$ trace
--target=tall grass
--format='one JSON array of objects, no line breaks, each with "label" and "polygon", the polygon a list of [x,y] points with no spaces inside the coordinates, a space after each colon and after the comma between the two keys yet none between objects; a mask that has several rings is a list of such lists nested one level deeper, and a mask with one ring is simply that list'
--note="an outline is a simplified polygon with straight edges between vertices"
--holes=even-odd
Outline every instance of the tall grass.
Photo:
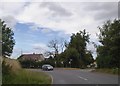
[{"label": "tall grass", "polygon": [[22,70],[16,73],[17,74],[12,74],[6,77],[7,80],[4,82],[2,83],[9,84],[51,84],[51,78],[46,74],[39,72],[35,72],[27,70]]},{"label": "tall grass", "polygon": [[8,75],[5,75],[3,78],[3,84],[51,84],[51,77],[48,75],[42,72],[38,72],[27,70],[21,68],[18,62],[19,61],[8,59],[6,59],[6,63],[10,65],[11,67],[12,72]]}]

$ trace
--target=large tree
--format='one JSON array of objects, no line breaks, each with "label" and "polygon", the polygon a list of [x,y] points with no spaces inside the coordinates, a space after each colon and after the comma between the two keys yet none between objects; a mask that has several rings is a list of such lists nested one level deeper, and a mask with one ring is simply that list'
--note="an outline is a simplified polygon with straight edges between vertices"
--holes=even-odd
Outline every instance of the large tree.
[{"label": "large tree", "polygon": [[80,66],[79,54],[77,50],[74,48],[68,48],[70,49],[66,49],[65,52],[66,59],[65,60],[65,66],[70,67],[79,68]]},{"label": "large tree", "polygon": [[53,54],[57,55],[59,51],[59,43],[57,39],[53,39],[55,40],[51,40],[48,45],[48,47],[52,48],[52,50],[53,48],[55,53]]},{"label": "large tree", "polygon": [[[89,44],[89,35],[85,30],[84,28],[84,30],[72,35],[71,38],[68,48],[68,49],[71,48],[75,48],[79,54],[79,57],[81,66],[86,66],[88,63],[89,62],[91,61],[87,61],[91,59],[88,59],[92,57],[88,57],[92,55],[88,55],[86,46],[87,44],[88,42]],[[89,51],[89,53],[90,53],[90,52]]]},{"label": "large tree", "polygon": [[54,56],[55,57],[60,53],[62,53],[67,46],[67,43],[65,39],[61,38],[60,40],[58,39],[53,39],[49,41],[48,46],[49,48],[53,49],[53,52],[46,52],[49,54]]},{"label": "large tree", "polygon": [[84,56],[86,49],[87,42],[89,42],[89,33],[88,35],[84,29],[83,31],[81,31],[77,33],[72,35],[71,38],[69,45],[69,47],[74,47],[80,54],[81,52],[81,57],[85,57]]},{"label": "large tree", "polygon": [[68,52],[66,58],[69,59],[67,58],[72,59],[73,59],[74,64],[77,64],[73,66],[76,67],[85,67],[92,62],[94,61],[92,60],[94,60],[90,51],[88,51],[86,47],[87,43],[89,43],[89,34],[84,30],[82,31],[81,31],[75,34],[72,34],[70,41],[70,43],[69,43],[67,48],[65,52]]},{"label": "large tree", "polygon": [[2,31],[2,42],[1,40],[2,46],[2,55],[3,57],[7,57],[11,55],[13,50],[14,44],[15,46],[15,41],[13,36],[14,34],[11,28],[7,27],[8,26],[4,23],[5,22],[0,19],[0,28]]},{"label": "large tree", "polygon": [[109,21],[108,21],[101,27],[99,27],[100,32],[99,36],[99,40],[102,45],[100,46],[98,46],[97,51],[97,55],[98,53],[97,59],[98,67],[117,67],[119,66],[120,56],[120,42],[119,44],[120,36],[120,20],[114,20],[113,22]]},{"label": "large tree", "polygon": [[[12,53],[13,47],[15,43],[15,41],[13,37],[14,34],[13,33],[12,29],[8,27],[7,26],[4,22],[4,20],[3,22],[0,18],[0,49],[1,51],[0,52],[2,55],[2,57],[9,57]],[[5,76],[9,75],[11,72],[11,67],[7,62],[4,58],[2,61],[2,76],[4,81]],[[1,52],[2,50],[2,53]]]}]

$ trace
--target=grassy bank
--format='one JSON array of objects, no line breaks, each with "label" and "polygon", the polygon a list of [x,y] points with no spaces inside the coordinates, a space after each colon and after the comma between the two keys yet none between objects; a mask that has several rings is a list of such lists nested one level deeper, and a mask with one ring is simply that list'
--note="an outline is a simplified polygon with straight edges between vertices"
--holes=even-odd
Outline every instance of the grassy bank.
[{"label": "grassy bank", "polygon": [[8,75],[4,77],[3,83],[8,84],[50,84],[51,82],[51,78],[47,75],[43,73],[39,72],[35,72],[27,70],[21,70],[19,71],[18,71],[15,73]]},{"label": "grassy bank", "polygon": [[100,69],[96,69],[92,72],[98,72],[105,73],[118,75],[119,74],[120,76],[119,70],[120,72],[120,69],[116,68],[110,68],[112,69],[108,68],[102,68]]},{"label": "grassy bank", "polygon": [[12,69],[11,71],[13,71],[8,75],[4,75],[3,79],[2,77],[3,83],[4,84],[51,84],[51,77],[46,74],[42,72],[38,72],[26,70],[21,68],[19,64],[16,60],[12,60],[8,59],[6,60],[7,64],[10,64]]}]

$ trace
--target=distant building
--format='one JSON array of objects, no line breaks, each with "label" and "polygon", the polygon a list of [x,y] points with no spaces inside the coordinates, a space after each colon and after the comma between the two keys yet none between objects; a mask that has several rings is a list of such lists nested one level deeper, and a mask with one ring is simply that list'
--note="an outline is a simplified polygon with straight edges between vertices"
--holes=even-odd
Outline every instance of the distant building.
[{"label": "distant building", "polygon": [[37,61],[43,61],[45,59],[43,55],[44,54],[38,54],[32,53],[34,54],[22,54],[18,59],[18,60],[25,61],[27,60],[39,62]]}]

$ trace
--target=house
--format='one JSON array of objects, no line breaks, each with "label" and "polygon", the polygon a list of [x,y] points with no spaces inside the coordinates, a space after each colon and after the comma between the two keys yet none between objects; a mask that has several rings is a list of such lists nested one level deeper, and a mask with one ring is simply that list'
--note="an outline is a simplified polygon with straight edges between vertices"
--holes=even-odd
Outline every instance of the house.
[{"label": "house", "polygon": [[23,61],[24,61],[28,60],[37,62],[42,61],[45,59],[43,55],[44,54],[38,54],[32,53],[34,54],[23,54],[17,59]]}]

